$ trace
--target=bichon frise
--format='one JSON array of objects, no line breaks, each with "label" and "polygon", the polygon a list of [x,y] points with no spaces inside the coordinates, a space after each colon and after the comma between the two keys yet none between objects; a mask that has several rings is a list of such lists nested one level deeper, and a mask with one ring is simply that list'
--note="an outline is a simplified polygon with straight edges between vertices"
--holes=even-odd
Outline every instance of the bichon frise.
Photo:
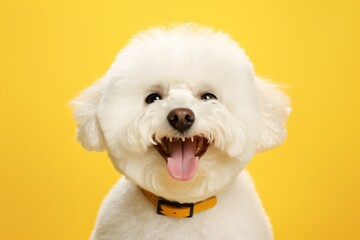
[{"label": "bichon frise", "polygon": [[268,240],[273,239],[272,228],[249,174],[243,169],[255,153],[271,148],[281,143],[286,136],[285,123],[290,109],[288,98],[273,85],[256,76],[252,65],[245,53],[227,34],[191,24],[184,24],[167,29],[155,28],[138,34],[119,54],[105,76],[84,91],[72,102],[75,109],[78,139],[86,150],[107,151],[116,169],[124,175],[112,189],[102,204],[91,239],[95,240],[156,239],[219,239]]}]

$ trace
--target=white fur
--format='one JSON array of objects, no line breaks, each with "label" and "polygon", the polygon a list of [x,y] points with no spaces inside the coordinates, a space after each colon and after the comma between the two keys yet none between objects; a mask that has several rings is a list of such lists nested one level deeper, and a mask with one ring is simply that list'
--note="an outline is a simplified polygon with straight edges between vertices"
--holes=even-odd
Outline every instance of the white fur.
[{"label": "white fur", "polygon": [[[251,180],[243,169],[250,160],[255,152],[263,151],[281,143],[286,136],[285,123],[290,109],[288,98],[271,84],[256,76],[251,63],[242,49],[226,34],[188,24],[166,29],[151,29],[137,35],[118,55],[111,67],[102,79],[84,91],[73,103],[78,124],[78,139],[86,149],[100,151],[106,149],[115,167],[127,177],[114,186],[102,205],[92,238],[93,239],[272,239],[271,227]],[[185,137],[204,136],[212,143],[200,161],[198,171],[192,179],[184,182],[173,179],[167,171],[166,162],[152,145],[164,137],[183,137],[167,123],[167,115],[172,109],[180,107],[190,108],[195,114],[195,121],[192,127],[185,133]],[[157,215],[154,208],[140,192],[138,186],[166,199],[183,203],[188,202],[198,202],[214,195],[218,197],[217,207],[195,215],[192,219],[175,219]],[[164,98],[147,105],[144,99],[152,92],[160,93]],[[208,91],[216,95],[218,100],[203,101],[200,96]]]}]

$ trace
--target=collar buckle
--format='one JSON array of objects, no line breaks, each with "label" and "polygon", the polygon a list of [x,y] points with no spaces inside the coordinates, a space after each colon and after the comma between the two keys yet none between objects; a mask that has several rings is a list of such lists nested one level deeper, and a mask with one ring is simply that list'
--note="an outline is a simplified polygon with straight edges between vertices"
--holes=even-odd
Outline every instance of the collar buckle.
[{"label": "collar buckle", "polygon": [[190,218],[193,216],[194,210],[194,204],[192,203],[188,203],[182,204],[175,202],[171,202],[163,199],[159,199],[157,202],[157,214],[169,216],[177,218]]},{"label": "collar buckle", "polygon": [[201,212],[211,208],[215,206],[217,202],[217,198],[214,196],[202,201],[195,203],[186,203],[182,204],[177,202],[173,202],[157,196],[143,189],[141,189],[145,196],[156,208],[157,214],[177,218],[192,218],[193,214]]}]

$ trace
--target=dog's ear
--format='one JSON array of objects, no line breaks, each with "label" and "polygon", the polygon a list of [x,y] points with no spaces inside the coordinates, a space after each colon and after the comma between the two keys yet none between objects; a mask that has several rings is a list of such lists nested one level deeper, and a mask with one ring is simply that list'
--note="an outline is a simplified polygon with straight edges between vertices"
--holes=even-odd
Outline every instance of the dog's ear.
[{"label": "dog's ear", "polygon": [[260,124],[260,135],[256,144],[256,151],[261,152],[276,146],[282,143],[286,136],[287,132],[285,127],[285,123],[289,114],[291,111],[290,103],[289,99],[284,93],[277,89],[280,85],[273,84],[259,77],[255,77],[255,84],[260,104],[261,119]]},{"label": "dog's ear", "polygon": [[85,149],[90,150],[101,151],[105,150],[104,138],[98,122],[97,113],[97,107],[103,93],[105,83],[105,79],[101,78],[96,82],[92,85],[86,89],[78,96],[69,103],[74,109],[74,116],[78,124],[77,127],[77,139],[82,145]]}]

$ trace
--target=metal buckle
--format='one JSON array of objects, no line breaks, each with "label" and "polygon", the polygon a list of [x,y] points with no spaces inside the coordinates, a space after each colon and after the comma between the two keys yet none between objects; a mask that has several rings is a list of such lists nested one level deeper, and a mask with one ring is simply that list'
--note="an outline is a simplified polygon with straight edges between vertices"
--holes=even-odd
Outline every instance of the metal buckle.
[{"label": "metal buckle", "polygon": [[157,214],[161,215],[165,215],[160,211],[164,211],[163,210],[161,207],[162,205],[166,205],[166,206],[178,208],[178,209],[183,208],[189,208],[189,215],[185,217],[187,218],[191,218],[193,216],[194,208],[194,204],[192,203],[188,203],[182,204],[175,202],[170,202],[166,200],[162,199],[159,199],[157,203]]}]

